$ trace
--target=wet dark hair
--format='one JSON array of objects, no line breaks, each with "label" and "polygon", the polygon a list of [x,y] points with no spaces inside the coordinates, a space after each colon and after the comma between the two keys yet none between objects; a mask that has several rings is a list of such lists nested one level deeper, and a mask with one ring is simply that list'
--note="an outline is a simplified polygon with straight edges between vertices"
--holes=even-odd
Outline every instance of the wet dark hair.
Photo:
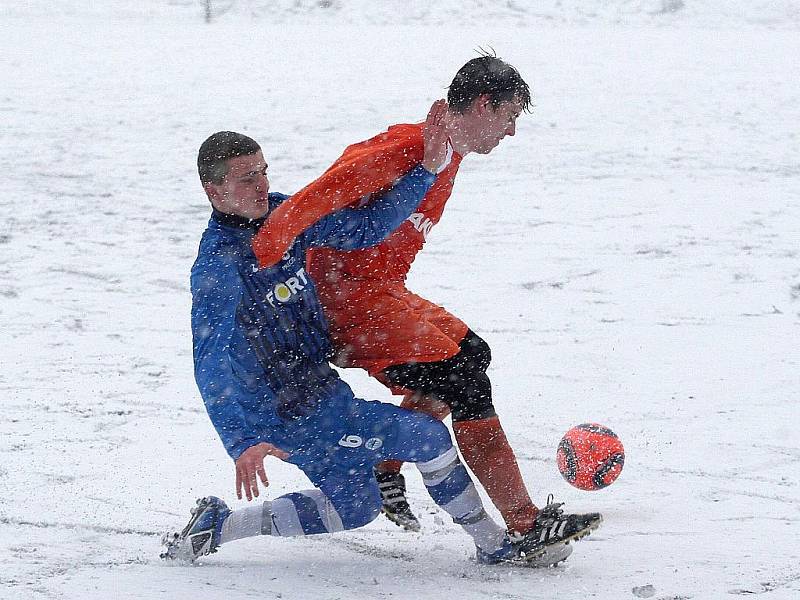
[{"label": "wet dark hair", "polygon": [[460,68],[449,87],[447,99],[449,108],[455,112],[463,114],[478,97],[485,94],[489,95],[492,106],[495,111],[502,102],[512,101],[515,97],[521,102],[524,111],[529,112],[531,107],[531,93],[528,85],[514,67],[490,53],[482,52],[480,56],[469,61]]},{"label": "wet dark hair", "polygon": [[252,138],[239,133],[228,131],[221,131],[213,134],[204,141],[200,147],[197,160],[198,172],[202,183],[220,184],[227,173],[227,161],[232,158],[253,155],[262,149]]}]

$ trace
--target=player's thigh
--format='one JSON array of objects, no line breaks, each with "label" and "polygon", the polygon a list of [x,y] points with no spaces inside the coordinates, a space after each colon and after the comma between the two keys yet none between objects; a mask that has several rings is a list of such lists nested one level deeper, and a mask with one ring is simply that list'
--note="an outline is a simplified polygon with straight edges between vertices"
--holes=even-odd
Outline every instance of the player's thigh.
[{"label": "player's thigh", "polygon": [[441,306],[430,301],[406,289],[393,291],[396,298],[401,300],[414,312],[417,322],[424,322],[429,328],[433,328],[440,335],[444,336],[451,342],[458,346],[468,331],[468,327],[465,323]]},{"label": "player's thigh", "polygon": [[438,457],[453,446],[449,431],[440,421],[426,414],[401,408],[391,404],[379,402],[364,402],[362,409],[364,433],[368,440],[373,440],[370,444],[376,444],[375,440],[380,440],[380,452],[375,454],[382,460],[388,459],[401,460],[405,462],[423,462]]}]

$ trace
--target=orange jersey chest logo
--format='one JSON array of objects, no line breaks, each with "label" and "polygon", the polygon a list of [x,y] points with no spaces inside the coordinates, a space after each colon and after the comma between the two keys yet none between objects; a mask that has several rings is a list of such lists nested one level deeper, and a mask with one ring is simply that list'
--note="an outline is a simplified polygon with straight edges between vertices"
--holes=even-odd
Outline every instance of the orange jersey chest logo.
[{"label": "orange jersey chest logo", "polygon": [[407,219],[416,230],[421,233],[426,242],[429,234],[435,223],[430,219],[428,218],[422,213],[417,212],[410,215]]}]

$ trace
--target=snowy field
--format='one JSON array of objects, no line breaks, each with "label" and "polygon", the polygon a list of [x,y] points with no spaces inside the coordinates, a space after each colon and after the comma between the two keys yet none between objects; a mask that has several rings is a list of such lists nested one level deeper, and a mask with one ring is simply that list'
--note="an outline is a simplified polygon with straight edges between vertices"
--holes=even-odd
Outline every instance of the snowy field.
[{"label": "snowy field", "polygon": [[[489,28],[472,19],[399,19],[401,26],[354,22],[359,13],[342,9],[336,19],[251,18],[244,8],[208,25],[189,1],[125,11],[117,0],[94,12],[63,1],[0,7],[0,165],[5,175],[0,205],[0,393],[0,599],[59,599],[432,598],[733,600],[755,594],[768,600],[800,599],[800,98],[799,3],[773,2],[764,20],[756,12],[768,2],[728,2],[692,21],[697,2],[667,2],[675,14],[632,19],[519,16]],[[234,470],[204,411],[192,378],[188,273],[210,210],[193,167],[198,144],[214,130],[231,129],[250,134],[264,146],[274,191],[293,192],[329,166],[346,144],[369,136],[398,121],[419,120],[477,46],[492,46],[533,84],[536,108],[493,154],[466,158],[447,212],[413,268],[410,287],[456,312],[492,345],[495,400],[531,491],[540,504],[550,491],[571,510],[600,510],[607,521],[558,569],[537,570],[479,567],[468,539],[425,495],[419,476],[408,467],[411,500],[423,518],[421,534],[402,533],[382,518],[358,532],[310,539],[253,539],[231,544],[194,567],[165,565],[158,558],[160,533],[184,525],[194,498],[212,493],[234,501]],[[625,443],[628,458],[619,482],[600,493],[579,492],[563,482],[555,466],[555,446],[568,427],[590,420],[612,427]],[[310,485],[298,470],[270,460],[271,497]],[[393,399],[361,371],[343,373],[362,397]]]}]

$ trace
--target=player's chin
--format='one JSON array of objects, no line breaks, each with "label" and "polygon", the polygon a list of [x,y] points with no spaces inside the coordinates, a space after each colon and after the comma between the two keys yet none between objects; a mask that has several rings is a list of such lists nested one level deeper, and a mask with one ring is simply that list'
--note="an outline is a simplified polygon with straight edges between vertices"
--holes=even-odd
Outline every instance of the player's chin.
[{"label": "player's chin", "polygon": [[257,219],[265,217],[269,211],[269,203],[266,199],[263,201],[259,200],[252,202],[247,212],[248,212],[247,217],[251,219]]},{"label": "player's chin", "polygon": [[491,153],[494,149],[498,147],[500,140],[487,144],[481,148],[477,149],[477,153],[482,154],[487,154]]}]

